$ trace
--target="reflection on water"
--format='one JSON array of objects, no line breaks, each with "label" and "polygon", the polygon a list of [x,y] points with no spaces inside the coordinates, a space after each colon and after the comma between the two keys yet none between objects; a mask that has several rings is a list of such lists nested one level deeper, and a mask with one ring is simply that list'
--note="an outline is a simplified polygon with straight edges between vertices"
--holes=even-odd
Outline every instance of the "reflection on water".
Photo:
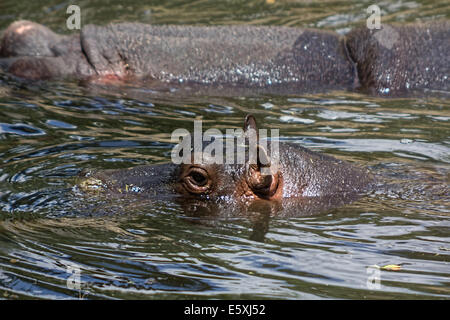
[{"label": "reflection on water", "polygon": [[[380,99],[348,92],[282,97],[184,97],[132,87],[110,89],[74,83],[21,83],[2,75],[0,79],[0,297],[17,298],[268,298],[449,298],[450,155],[448,95],[405,99]],[[85,168],[121,168],[169,161],[172,145],[169,135],[177,128],[193,129],[193,119],[203,119],[204,128],[240,128],[247,113],[254,113],[261,128],[280,128],[281,140],[304,146],[369,168],[378,177],[378,185],[366,196],[348,205],[337,207],[324,205],[319,212],[307,211],[311,203],[306,202],[300,207],[286,203],[284,214],[274,214],[271,206],[257,205],[240,214],[228,211],[226,207],[191,202],[133,199],[82,198],[73,187],[78,173]],[[81,1],[86,10],[85,23],[128,20],[158,23],[254,23],[310,26],[344,30],[363,19],[366,3],[358,1],[347,5],[332,1],[313,3],[281,1],[256,6],[257,1],[214,5],[201,1],[129,6],[114,2],[106,6]],[[63,5],[57,1],[37,10],[33,3],[4,1],[0,21],[0,29],[19,17],[46,23],[61,32]],[[407,21],[449,16],[444,1],[380,3],[389,21]],[[399,271],[380,270],[380,289],[368,288],[368,267],[398,264]],[[78,290],[67,285],[74,267],[79,271],[81,284]]]}]

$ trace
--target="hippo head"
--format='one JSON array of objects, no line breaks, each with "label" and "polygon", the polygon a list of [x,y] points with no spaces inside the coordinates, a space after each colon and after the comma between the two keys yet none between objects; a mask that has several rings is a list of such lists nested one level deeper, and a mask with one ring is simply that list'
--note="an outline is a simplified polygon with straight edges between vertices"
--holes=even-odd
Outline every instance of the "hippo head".
[{"label": "hippo head", "polygon": [[[275,165],[270,142],[263,146],[259,143],[255,118],[250,115],[245,118],[243,134],[245,145],[241,150],[238,144],[233,144],[232,157],[237,158],[239,154],[244,154],[244,162],[220,163],[212,162],[205,153],[208,144],[203,143],[201,150],[203,157],[201,161],[195,161],[195,151],[188,155],[192,161],[178,164],[173,163],[139,166],[127,169],[95,170],[83,170],[80,175],[78,186],[82,191],[121,197],[132,195],[147,199],[165,200],[174,199],[185,206],[204,207],[218,206],[222,208],[246,210],[251,206],[269,207],[271,211],[287,207],[294,208],[322,208],[322,205],[339,204],[348,202],[367,189],[373,179],[367,170],[356,167],[344,161],[320,154],[299,146],[279,142]],[[250,153],[252,142],[256,143],[255,156]],[[223,153],[231,151],[224,146]],[[256,140],[251,139],[256,135]]]}]

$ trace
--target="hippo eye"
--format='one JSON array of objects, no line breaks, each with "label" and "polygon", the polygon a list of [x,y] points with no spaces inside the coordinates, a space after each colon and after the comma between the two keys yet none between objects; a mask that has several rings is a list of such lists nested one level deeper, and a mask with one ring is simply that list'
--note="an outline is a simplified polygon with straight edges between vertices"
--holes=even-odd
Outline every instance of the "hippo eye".
[{"label": "hippo eye", "polygon": [[211,182],[208,173],[205,169],[198,167],[191,167],[190,169],[184,177],[183,181],[185,187],[189,192],[199,194],[208,192],[211,186]]},{"label": "hippo eye", "polygon": [[200,172],[195,171],[191,173],[190,176],[195,183],[199,186],[203,186],[207,183],[207,179],[204,175],[199,173]]}]

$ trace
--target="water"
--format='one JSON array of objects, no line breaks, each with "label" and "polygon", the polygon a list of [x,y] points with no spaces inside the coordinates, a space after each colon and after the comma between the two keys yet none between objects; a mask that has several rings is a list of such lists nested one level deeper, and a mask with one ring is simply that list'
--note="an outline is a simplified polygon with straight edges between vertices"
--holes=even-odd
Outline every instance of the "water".
[{"label": "water", "polygon": [[[338,298],[351,299],[450,298],[450,195],[449,191],[450,171],[449,107],[448,94],[424,98],[382,99],[346,92],[294,96],[222,97],[179,97],[142,88],[108,88],[68,82],[30,83],[18,82],[4,75],[0,79],[0,298],[122,298],[126,299],[247,298],[303,299]],[[141,164],[169,162],[171,148],[170,133],[177,128],[193,129],[193,119],[204,119],[204,130],[212,127],[220,129],[241,127],[246,113],[254,114],[262,128],[279,128],[282,139],[368,167],[381,181],[379,188],[357,202],[312,216],[270,217],[260,212],[244,216],[190,217],[178,203],[162,201],[149,204],[137,200],[85,199],[72,190],[76,175],[84,168],[124,168]],[[359,1],[348,5],[335,2],[312,4],[277,2],[273,5],[252,1],[217,6],[204,1],[119,7],[119,1],[107,5],[91,4],[80,2],[87,24],[126,20],[159,23],[199,23],[222,24],[243,23],[306,26],[344,30],[362,21],[367,3]],[[63,33],[66,2],[52,1],[44,9],[33,2],[2,1],[0,29],[21,17],[46,24]],[[422,19],[448,18],[449,6],[443,1],[411,1],[380,4],[388,21],[411,21]],[[70,280],[76,278],[78,270],[82,288],[71,287]],[[401,270],[376,269],[387,265],[396,265]],[[372,279],[375,274],[380,277],[379,288]]]}]

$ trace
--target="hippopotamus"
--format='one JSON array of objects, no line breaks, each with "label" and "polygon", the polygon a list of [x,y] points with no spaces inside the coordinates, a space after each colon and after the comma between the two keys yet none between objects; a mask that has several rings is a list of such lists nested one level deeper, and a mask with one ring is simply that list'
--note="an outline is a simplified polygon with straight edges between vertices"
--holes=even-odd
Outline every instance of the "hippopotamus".
[{"label": "hippopotamus", "polygon": [[[247,156],[243,162],[219,163],[209,161],[205,158],[195,159],[194,150],[190,156],[192,161],[177,164],[173,162],[153,165],[142,165],[126,169],[109,169],[103,170],[85,169],[80,172],[76,188],[86,194],[105,195],[109,198],[140,197],[137,203],[147,200],[167,201],[172,200],[180,204],[192,215],[204,215],[224,210],[228,214],[240,214],[251,211],[275,213],[282,212],[284,216],[297,215],[309,215],[353,201],[371,189],[376,181],[373,176],[367,169],[333,157],[315,152],[301,146],[279,141],[277,154],[278,166],[271,167],[274,158],[271,143],[264,144],[257,143],[256,161]],[[245,145],[249,146],[252,141],[248,136],[250,132],[257,132],[256,118],[249,114],[245,119],[243,132]],[[232,152],[233,157],[240,151],[235,143]],[[205,152],[207,144],[203,143],[201,152]]]},{"label": "hippopotamus", "polygon": [[192,93],[237,94],[254,93],[275,94],[298,94],[307,92],[329,90],[358,90],[379,95],[404,95],[419,91],[449,91],[450,41],[450,22],[444,21],[399,25],[382,23],[380,30],[359,27],[342,36],[332,31],[276,26],[253,26],[245,25],[221,26],[146,25],[139,23],[118,23],[105,26],[85,25],[78,34],[59,35],[42,25],[28,21],[13,22],[4,32],[0,40],[0,69],[18,77],[35,80],[65,78],[86,79],[101,83],[136,82],[150,86],[166,86]]}]

